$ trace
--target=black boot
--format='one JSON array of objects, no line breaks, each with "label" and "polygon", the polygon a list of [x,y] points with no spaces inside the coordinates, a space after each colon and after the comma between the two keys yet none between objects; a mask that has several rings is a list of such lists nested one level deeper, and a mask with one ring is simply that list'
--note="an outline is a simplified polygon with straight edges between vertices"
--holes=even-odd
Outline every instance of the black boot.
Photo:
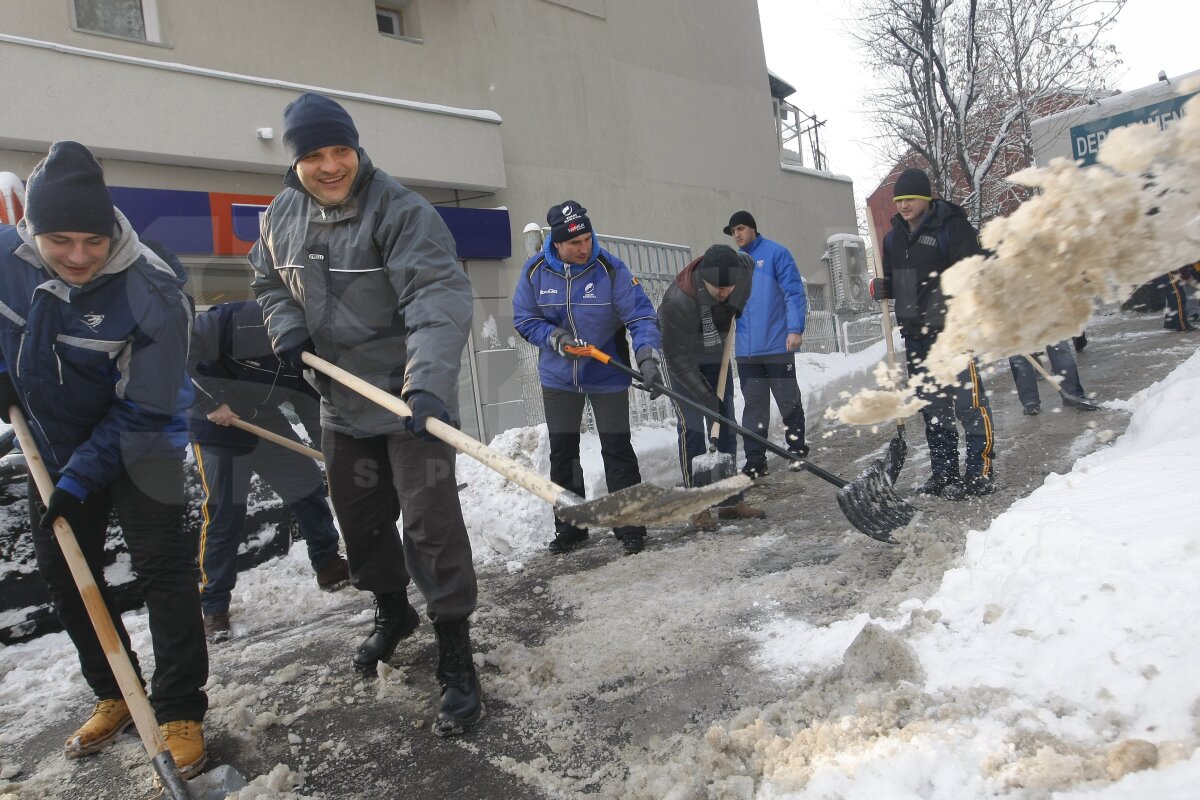
[{"label": "black boot", "polygon": [[390,659],[400,641],[413,633],[420,623],[419,615],[408,602],[406,594],[402,592],[376,594],[374,601],[376,605],[374,627],[370,635],[358,646],[353,661],[354,666],[358,671],[369,674],[375,673],[378,662]]},{"label": "black boot", "polygon": [[438,715],[433,727],[433,732],[440,737],[462,734],[480,718],[483,709],[480,686],[472,658],[469,631],[469,621],[465,620],[434,624],[439,650],[437,676],[441,691]]}]

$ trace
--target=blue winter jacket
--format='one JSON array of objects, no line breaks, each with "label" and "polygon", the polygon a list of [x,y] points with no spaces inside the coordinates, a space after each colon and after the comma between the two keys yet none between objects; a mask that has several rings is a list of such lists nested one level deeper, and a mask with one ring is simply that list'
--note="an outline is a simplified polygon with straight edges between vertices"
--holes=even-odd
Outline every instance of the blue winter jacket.
[{"label": "blue winter jacket", "polygon": [[44,460],[60,486],[80,499],[109,485],[129,464],[146,457],[181,457],[187,438],[185,411],[192,401],[192,390],[185,374],[192,306],[182,288],[186,279],[177,263],[169,264],[140,242],[124,216],[118,212],[119,229],[105,266],[84,286],[71,286],[58,279],[42,259],[23,221],[17,228],[0,224],[0,371],[9,372]]},{"label": "blue winter jacket", "polygon": [[789,353],[786,342],[789,333],[804,333],[807,308],[806,292],[797,265],[788,250],[778,243],[759,235],[743,251],[751,256],[755,264],[752,291],[743,313],[737,320],[735,352],[737,358]]},{"label": "blue winter jacket", "polygon": [[601,248],[594,240],[591,257],[585,265],[568,265],[561,261],[548,237],[541,253],[531,258],[523,266],[513,297],[514,327],[525,340],[540,348],[539,375],[542,386],[562,391],[608,393],[627,390],[632,380],[623,372],[592,359],[569,359],[555,352],[549,338],[556,328],[563,328],[579,339],[626,363],[630,362],[624,330],[629,329],[635,352],[643,347],[662,349],[655,308],[636,278],[622,261]]}]

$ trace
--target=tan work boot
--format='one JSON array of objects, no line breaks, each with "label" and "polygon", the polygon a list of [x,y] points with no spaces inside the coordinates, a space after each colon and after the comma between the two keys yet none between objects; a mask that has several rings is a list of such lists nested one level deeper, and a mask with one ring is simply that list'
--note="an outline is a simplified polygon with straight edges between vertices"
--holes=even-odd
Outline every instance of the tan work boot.
[{"label": "tan work boot", "polygon": [[97,702],[89,719],[74,733],[66,740],[64,753],[67,758],[77,758],[97,752],[110,744],[134,723],[125,699],[106,699]]},{"label": "tan work boot", "polygon": [[705,510],[694,515],[691,520],[692,529],[698,531],[709,532],[717,530],[720,525],[710,510]]},{"label": "tan work boot", "polygon": [[755,508],[743,501],[739,501],[734,506],[718,507],[718,515],[720,519],[757,519],[766,517],[766,513],[760,509]]},{"label": "tan work boot", "polygon": [[206,762],[207,758],[201,721],[181,720],[164,723],[159,726],[171,754],[182,777],[186,780],[199,775]]},{"label": "tan work boot", "polygon": [[350,573],[347,561],[340,554],[336,554],[329,563],[316,572],[316,581],[320,589],[327,591],[334,591],[343,587],[350,579]]}]

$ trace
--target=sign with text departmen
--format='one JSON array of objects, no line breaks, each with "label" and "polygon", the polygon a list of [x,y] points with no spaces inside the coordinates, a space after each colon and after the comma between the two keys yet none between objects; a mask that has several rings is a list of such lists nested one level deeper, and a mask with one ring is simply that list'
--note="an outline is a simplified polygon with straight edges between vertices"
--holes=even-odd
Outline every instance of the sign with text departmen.
[{"label": "sign with text departmen", "polygon": [[1135,125],[1155,125],[1160,131],[1181,119],[1184,114],[1183,105],[1198,93],[1166,99],[1150,105],[1072,127],[1070,132],[1072,156],[1084,166],[1094,163],[1100,145],[1112,130]]}]

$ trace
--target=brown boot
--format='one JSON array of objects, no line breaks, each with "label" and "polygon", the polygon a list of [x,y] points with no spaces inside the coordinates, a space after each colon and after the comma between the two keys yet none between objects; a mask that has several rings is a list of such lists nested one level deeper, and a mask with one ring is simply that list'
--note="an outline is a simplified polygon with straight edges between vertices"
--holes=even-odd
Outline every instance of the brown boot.
[{"label": "brown boot", "polygon": [[717,530],[720,525],[710,510],[705,510],[694,515],[691,520],[692,530],[708,532]]},{"label": "brown boot", "polygon": [[316,572],[316,581],[320,589],[331,592],[343,587],[351,579],[347,561],[340,554],[336,554],[331,561]]},{"label": "brown boot", "polygon": [[125,699],[107,699],[97,702],[90,718],[74,733],[66,740],[64,752],[67,758],[77,758],[97,752],[110,744],[127,730],[133,721]]},{"label": "brown boot", "polygon": [[758,519],[766,517],[766,513],[760,509],[755,508],[743,501],[738,501],[734,506],[718,507],[718,515],[720,519],[732,520],[733,519]]},{"label": "brown boot", "polygon": [[160,729],[170,752],[182,777],[186,780],[198,775],[206,763],[207,755],[200,721],[181,720],[160,724]]}]

